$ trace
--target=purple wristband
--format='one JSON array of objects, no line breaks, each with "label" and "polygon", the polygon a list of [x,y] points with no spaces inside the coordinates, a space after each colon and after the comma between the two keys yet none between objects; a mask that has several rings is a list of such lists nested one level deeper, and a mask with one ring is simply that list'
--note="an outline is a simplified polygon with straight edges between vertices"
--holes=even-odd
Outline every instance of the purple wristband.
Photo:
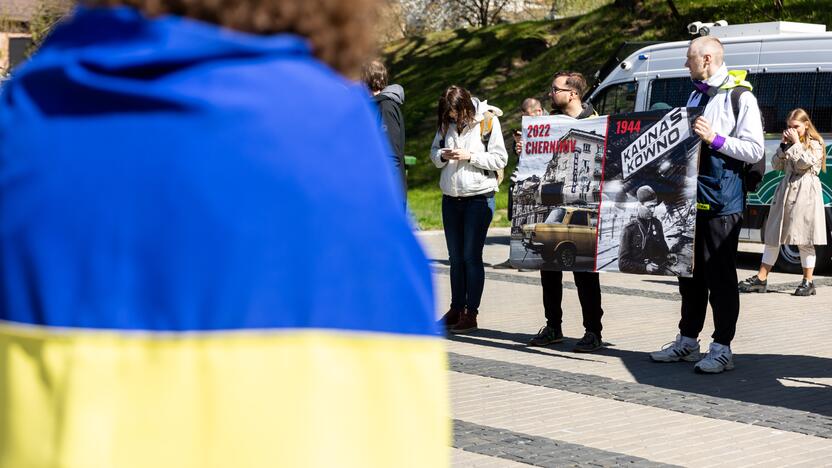
[{"label": "purple wristband", "polygon": [[710,145],[711,148],[715,150],[719,150],[724,144],[726,140],[722,135],[716,134],[713,140]]}]

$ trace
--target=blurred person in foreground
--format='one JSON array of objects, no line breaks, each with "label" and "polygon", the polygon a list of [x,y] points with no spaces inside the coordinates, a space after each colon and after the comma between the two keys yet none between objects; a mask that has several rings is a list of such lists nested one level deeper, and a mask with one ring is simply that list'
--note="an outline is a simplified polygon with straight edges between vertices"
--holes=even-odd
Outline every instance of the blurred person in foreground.
[{"label": "blurred person in foreground", "polygon": [[39,53],[5,86],[0,111],[0,468],[99,467],[446,466],[450,439],[444,349],[434,324],[430,270],[401,209],[403,198],[365,90],[341,76],[354,73],[370,52],[374,0],[348,2],[255,0],[209,1],[89,1],[50,36]]}]

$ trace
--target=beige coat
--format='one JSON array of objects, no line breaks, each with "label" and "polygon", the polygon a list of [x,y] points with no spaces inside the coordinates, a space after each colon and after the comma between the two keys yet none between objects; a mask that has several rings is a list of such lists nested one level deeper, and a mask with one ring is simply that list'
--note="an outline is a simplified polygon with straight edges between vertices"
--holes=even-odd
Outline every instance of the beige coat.
[{"label": "beige coat", "polygon": [[826,245],[827,239],[821,184],[818,177],[825,154],[819,142],[810,139],[810,146],[807,150],[802,143],[792,145],[786,152],[779,148],[772,159],[772,169],[783,170],[785,174],[774,195],[765,229],[765,243],[770,246],[785,245]]}]

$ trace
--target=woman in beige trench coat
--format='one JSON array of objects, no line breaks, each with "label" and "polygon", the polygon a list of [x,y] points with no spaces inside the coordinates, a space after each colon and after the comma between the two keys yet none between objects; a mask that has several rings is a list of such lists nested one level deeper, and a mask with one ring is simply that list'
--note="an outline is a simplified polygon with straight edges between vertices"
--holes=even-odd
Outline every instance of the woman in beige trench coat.
[{"label": "woman in beige trench coat", "polygon": [[803,271],[803,280],[795,291],[795,296],[808,296],[816,293],[812,277],[816,259],[814,245],[825,245],[827,241],[821,184],[818,175],[821,170],[826,171],[824,143],[805,111],[798,108],[791,112],[786,121],[788,127],[783,133],[781,145],[772,159],[772,169],[783,170],[785,174],[775,193],[765,228],[765,249],[761,265],[757,274],[739,283],[739,292],[766,292],[768,275],[777,259],[781,245],[798,245]]}]

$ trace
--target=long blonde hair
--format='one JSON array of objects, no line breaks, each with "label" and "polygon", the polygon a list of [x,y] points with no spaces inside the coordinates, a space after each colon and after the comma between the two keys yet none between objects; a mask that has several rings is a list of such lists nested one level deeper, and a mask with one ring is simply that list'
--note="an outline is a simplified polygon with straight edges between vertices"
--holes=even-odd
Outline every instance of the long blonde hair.
[{"label": "long blonde hair", "polygon": [[807,150],[810,146],[810,140],[814,140],[819,143],[822,151],[822,171],[826,173],[826,150],[823,138],[822,138],[812,122],[807,112],[801,108],[796,108],[790,112],[786,120],[787,127],[790,121],[798,121],[802,123],[806,126],[806,133],[804,137],[801,137],[801,142]]}]

